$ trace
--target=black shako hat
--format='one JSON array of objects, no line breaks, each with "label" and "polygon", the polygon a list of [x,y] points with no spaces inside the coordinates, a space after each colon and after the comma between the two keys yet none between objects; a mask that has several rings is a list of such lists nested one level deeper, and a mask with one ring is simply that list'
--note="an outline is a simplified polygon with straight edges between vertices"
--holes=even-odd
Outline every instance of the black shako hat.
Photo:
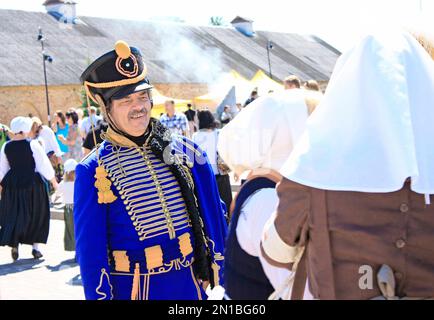
[{"label": "black shako hat", "polygon": [[117,41],[115,45],[115,50],[109,52],[96,59],[82,74],[80,78],[84,85],[88,96],[97,103],[99,103],[97,95],[101,97],[106,106],[111,99],[120,99],[132,93],[150,89],[153,88],[146,76],[147,70],[142,57],[140,50],[134,47],[130,47],[125,41]]}]

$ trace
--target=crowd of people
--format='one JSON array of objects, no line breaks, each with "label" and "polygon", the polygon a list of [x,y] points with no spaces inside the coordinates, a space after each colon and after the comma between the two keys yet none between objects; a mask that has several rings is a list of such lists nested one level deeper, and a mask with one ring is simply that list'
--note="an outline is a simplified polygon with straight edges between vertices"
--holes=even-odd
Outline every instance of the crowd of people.
[{"label": "crowd of people", "polygon": [[[9,127],[0,125],[0,176],[1,186],[0,217],[0,245],[11,246],[13,260],[19,259],[18,244],[31,244],[34,258],[43,257],[37,244],[46,243],[49,229],[49,184],[57,195],[62,195],[65,206],[65,251],[76,251],[86,299],[202,299],[206,298],[246,300],[283,299],[373,299],[434,298],[434,210],[429,197],[434,194],[433,145],[430,138],[433,134],[434,57],[433,46],[423,34],[392,31],[368,36],[340,57],[324,94],[316,80],[301,81],[295,74],[284,79],[284,90],[259,95],[257,87],[243,105],[225,106],[220,115],[206,110],[195,110],[190,104],[185,114],[176,110],[174,101],[165,101],[166,112],[158,119],[151,118],[152,86],[139,50],[119,40],[115,48],[90,64],[81,77],[89,98],[99,103],[101,116],[93,106],[85,119],[78,110],[56,111],[52,129],[36,118],[14,117]],[[231,171],[235,178],[244,177],[239,191],[233,196],[230,175]]]},{"label": "crowd of people", "polygon": [[[56,111],[53,117],[53,123],[51,127],[44,125],[38,117],[17,117],[12,120],[10,126],[0,125],[1,130],[0,178],[2,190],[0,204],[0,246],[11,246],[11,256],[15,262],[19,257],[19,244],[32,245],[32,254],[35,259],[43,258],[39,245],[47,242],[49,231],[50,209],[59,201],[64,210],[65,230],[64,245],[65,251],[75,251],[73,215],[73,203],[75,167],[80,160],[94,148],[91,120],[98,134],[104,124],[101,117],[96,114],[97,108],[90,107],[90,117],[83,117],[82,109],[70,109],[65,113],[60,110]],[[99,135],[97,140],[101,141]]]}]

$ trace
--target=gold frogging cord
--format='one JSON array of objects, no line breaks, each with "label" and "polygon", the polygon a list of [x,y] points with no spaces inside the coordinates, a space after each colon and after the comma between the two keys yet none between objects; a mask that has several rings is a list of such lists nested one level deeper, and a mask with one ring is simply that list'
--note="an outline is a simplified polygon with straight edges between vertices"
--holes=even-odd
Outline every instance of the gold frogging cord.
[{"label": "gold frogging cord", "polygon": [[[110,203],[114,202],[117,198],[113,193],[111,189],[111,181],[107,177],[107,173],[101,161],[99,156],[99,152],[96,138],[95,127],[92,119],[90,119],[92,134],[94,142],[97,160],[98,164],[95,175],[96,180],[94,184],[98,191],[98,203],[101,204],[106,203]],[[85,81],[85,86],[87,103],[87,107],[89,119],[91,115],[90,110],[90,100],[89,98],[90,94],[88,86]]]}]

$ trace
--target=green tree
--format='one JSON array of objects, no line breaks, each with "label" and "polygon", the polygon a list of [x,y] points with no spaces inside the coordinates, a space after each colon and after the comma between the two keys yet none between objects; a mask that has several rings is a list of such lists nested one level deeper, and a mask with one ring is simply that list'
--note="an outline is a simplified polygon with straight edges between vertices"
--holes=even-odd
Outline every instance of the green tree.
[{"label": "green tree", "polygon": [[[83,110],[84,116],[88,116],[88,110],[86,92],[84,85],[81,89],[81,93],[80,94],[81,98],[80,99],[82,104],[81,104],[80,108]],[[97,113],[100,113],[99,106],[99,105],[89,98],[90,106],[94,106],[98,109]]]}]

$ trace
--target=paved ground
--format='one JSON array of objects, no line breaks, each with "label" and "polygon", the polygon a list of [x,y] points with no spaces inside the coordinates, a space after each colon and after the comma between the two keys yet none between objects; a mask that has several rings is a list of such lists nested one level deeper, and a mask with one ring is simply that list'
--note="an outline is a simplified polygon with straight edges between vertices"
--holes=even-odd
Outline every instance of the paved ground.
[{"label": "paved ground", "polygon": [[64,251],[63,246],[64,221],[51,219],[50,224],[50,232],[48,241],[46,245],[41,245],[40,250],[45,256],[39,260],[35,260],[31,254],[31,246],[24,245],[20,247],[20,257],[18,261],[13,262],[10,252],[10,248],[6,247],[0,247],[0,299],[33,300],[31,299],[46,300],[79,300],[84,299],[83,290],[79,276],[79,266],[73,262],[74,253]]}]

